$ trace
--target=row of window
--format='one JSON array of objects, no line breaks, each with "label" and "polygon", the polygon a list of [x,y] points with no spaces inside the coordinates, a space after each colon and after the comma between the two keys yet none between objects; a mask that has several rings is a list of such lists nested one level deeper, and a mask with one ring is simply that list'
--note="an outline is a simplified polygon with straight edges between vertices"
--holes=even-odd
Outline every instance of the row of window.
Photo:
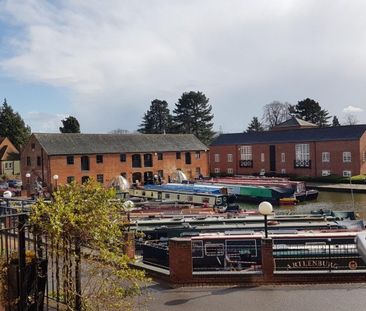
[{"label": "row of window", "polygon": [[[153,154],[149,153],[143,155],[144,167],[153,167]],[[132,167],[142,167],[142,160],[140,154],[132,154]],[[81,156],[81,164],[82,170],[89,170],[89,156]],[[66,161],[67,165],[74,165],[75,161],[73,154],[66,157]],[[185,164],[192,164],[191,157],[191,152],[185,152]],[[96,164],[102,164],[104,160],[103,159],[103,155],[96,155]],[[127,162],[127,157],[125,153],[120,153],[120,162]],[[157,157],[157,160],[163,160],[163,153],[159,152],[160,153],[155,153]],[[200,151],[195,151],[195,159],[200,159]],[[41,166],[41,157],[37,155],[37,166]],[[31,157],[27,157],[26,162],[27,160],[27,166],[31,166]],[[181,159],[181,152],[176,152],[176,159]]]},{"label": "row of window", "polygon": [[[297,144],[296,147],[296,161],[309,161],[310,157],[309,144]],[[252,152],[251,146],[242,146],[240,149],[240,159],[244,161],[252,161]],[[352,157],[351,152],[347,151],[342,153],[343,163],[349,163],[352,161]],[[330,162],[330,152],[322,152],[322,162]],[[232,164],[233,160],[233,154],[227,154],[227,162]],[[220,162],[220,154],[215,153],[214,156],[214,162]],[[281,153],[281,161],[282,163],[286,162],[286,157],[285,153]],[[260,157],[260,161],[265,163],[265,154],[261,152]],[[242,148],[244,147],[251,147],[249,148]]]},{"label": "row of window", "polygon": [[[352,176],[352,172],[349,170],[343,170],[342,174],[344,178],[345,177],[350,177]],[[331,171],[329,170],[322,170],[322,176],[327,176],[331,175]],[[233,168],[227,168],[226,174],[232,175],[234,172]],[[218,174],[221,173],[220,170],[220,168],[214,168],[214,173]],[[286,174],[286,169],[281,169],[281,174]]]},{"label": "row of window", "polygon": [[[96,181],[103,184],[104,182],[104,175],[102,174],[97,174],[96,177]],[[71,183],[71,182],[75,181],[75,177],[73,176],[67,176],[67,183]],[[82,176],[81,181],[81,183],[83,183],[89,180],[90,178],[90,176]]]}]

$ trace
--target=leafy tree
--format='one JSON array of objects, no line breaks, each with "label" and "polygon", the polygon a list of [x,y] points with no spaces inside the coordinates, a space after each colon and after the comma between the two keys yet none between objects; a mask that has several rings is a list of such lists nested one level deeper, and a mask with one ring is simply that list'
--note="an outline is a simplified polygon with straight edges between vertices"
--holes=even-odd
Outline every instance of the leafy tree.
[{"label": "leafy tree", "polygon": [[337,116],[334,116],[332,121],[332,125],[333,127],[338,126],[340,126],[339,120],[338,120]]},{"label": "leafy tree", "polygon": [[156,99],[151,102],[150,108],[144,115],[143,120],[138,131],[138,132],[146,134],[153,134],[166,133],[172,132],[172,117],[169,110],[167,102]]},{"label": "leafy tree", "polygon": [[65,119],[61,121],[63,123],[63,127],[60,127],[59,129],[61,133],[80,133],[80,125],[78,121],[75,117],[71,116],[70,116]]},{"label": "leafy tree", "polygon": [[[63,299],[68,310],[74,310],[76,298],[81,300],[82,310],[88,311],[105,310],[132,310],[137,300],[136,297],[142,294],[141,288],[146,280],[143,272],[135,270],[129,266],[130,259],[122,251],[125,245],[126,216],[121,213],[126,207],[119,201],[115,200],[115,191],[111,189],[105,189],[100,183],[90,180],[83,184],[74,183],[59,186],[53,194],[53,201],[45,201],[41,198],[33,205],[30,219],[32,224],[37,229],[37,233],[48,236],[50,245],[56,246],[57,250],[49,255],[49,259],[57,256],[61,272],[59,278],[62,289]],[[81,285],[78,289],[75,281],[76,271],[82,271],[84,277],[80,279]],[[47,250],[52,253],[52,248]]]},{"label": "leafy tree", "polygon": [[289,110],[290,104],[286,102],[284,103],[278,101],[274,101],[264,106],[263,112],[263,116],[262,118],[264,123],[267,128],[271,128],[287,120],[291,117]]},{"label": "leafy tree", "polygon": [[307,98],[303,100],[298,102],[298,104],[290,109],[296,116],[306,121],[310,122],[319,126],[320,127],[324,127],[329,126],[328,121],[329,118],[331,118],[327,110],[322,109],[318,102],[314,100]]},{"label": "leafy tree", "polygon": [[212,119],[213,119],[213,115],[211,112],[212,106],[208,104],[209,100],[202,92],[196,92],[192,91],[183,93],[176,104],[176,107],[173,112],[174,112],[173,120],[175,123],[176,132],[180,133],[193,134],[204,143],[208,144],[211,142],[214,135]]},{"label": "leafy tree", "polygon": [[355,125],[359,122],[358,121],[357,117],[353,114],[347,114],[345,118],[345,123],[343,124],[348,125]]},{"label": "leafy tree", "polygon": [[25,125],[25,123],[18,112],[14,112],[11,106],[7,102],[5,98],[3,104],[0,108],[0,136],[4,137],[8,137],[13,144],[19,149],[27,140],[31,134],[31,130],[29,126]]},{"label": "leafy tree", "polygon": [[264,128],[260,122],[259,123],[258,117],[253,117],[253,118],[246,131],[247,133],[252,132],[257,132],[264,131]]}]

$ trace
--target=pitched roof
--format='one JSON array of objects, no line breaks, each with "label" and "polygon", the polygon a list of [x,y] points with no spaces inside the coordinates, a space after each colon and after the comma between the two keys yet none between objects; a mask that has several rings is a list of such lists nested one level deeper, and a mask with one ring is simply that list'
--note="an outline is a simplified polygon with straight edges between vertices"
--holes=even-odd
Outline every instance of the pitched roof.
[{"label": "pitched roof", "polygon": [[201,142],[192,134],[77,134],[69,133],[65,134],[59,133],[35,133],[33,134],[45,150],[48,155],[86,154],[101,154],[116,153],[139,152],[195,151],[208,150],[208,147]]},{"label": "pitched roof", "polygon": [[280,124],[279,124],[274,128],[283,127],[317,127],[317,125],[307,121],[301,119],[294,116],[291,117],[291,118],[285,121]]},{"label": "pitched roof", "polygon": [[257,132],[241,133],[223,134],[217,137],[211,144],[211,146],[224,145],[246,144],[275,143],[289,143],[317,141],[331,141],[354,140],[358,140],[366,132],[366,124],[361,124],[363,125],[342,126],[319,128],[294,129],[290,131],[286,130],[269,131]]}]

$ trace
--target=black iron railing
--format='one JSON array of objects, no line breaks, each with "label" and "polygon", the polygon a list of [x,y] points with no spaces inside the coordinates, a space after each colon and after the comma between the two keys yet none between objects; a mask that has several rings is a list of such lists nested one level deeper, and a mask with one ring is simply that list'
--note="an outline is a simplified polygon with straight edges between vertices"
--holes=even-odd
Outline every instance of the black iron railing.
[{"label": "black iron railing", "polygon": [[311,160],[294,160],[294,168],[311,168]]}]

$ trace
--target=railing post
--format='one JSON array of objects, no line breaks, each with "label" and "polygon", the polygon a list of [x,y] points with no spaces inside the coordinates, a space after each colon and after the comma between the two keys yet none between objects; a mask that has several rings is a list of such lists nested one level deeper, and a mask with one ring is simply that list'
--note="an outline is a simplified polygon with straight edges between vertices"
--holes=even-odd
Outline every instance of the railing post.
[{"label": "railing post", "polygon": [[170,280],[174,283],[189,283],[192,279],[193,264],[192,261],[192,254],[191,239],[187,238],[173,238],[169,240],[169,258]]},{"label": "railing post", "polygon": [[273,247],[273,243],[271,238],[262,238],[261,243],[262,262],[262,266],[263,278],[264,282],[270,282],[273,280],[274,268]]},{"label": "railing post", "polygon": [[19,268],[18,266],[19,280],[18,288],[19,290],[19,297],[18,310],[26,310],[27,297],[26,288],[25,283],[24,285],[25,275],[26,256],[25,243],[25,233],[26,215],[21,213],[18,217],[18,253],[18,258]]}]

